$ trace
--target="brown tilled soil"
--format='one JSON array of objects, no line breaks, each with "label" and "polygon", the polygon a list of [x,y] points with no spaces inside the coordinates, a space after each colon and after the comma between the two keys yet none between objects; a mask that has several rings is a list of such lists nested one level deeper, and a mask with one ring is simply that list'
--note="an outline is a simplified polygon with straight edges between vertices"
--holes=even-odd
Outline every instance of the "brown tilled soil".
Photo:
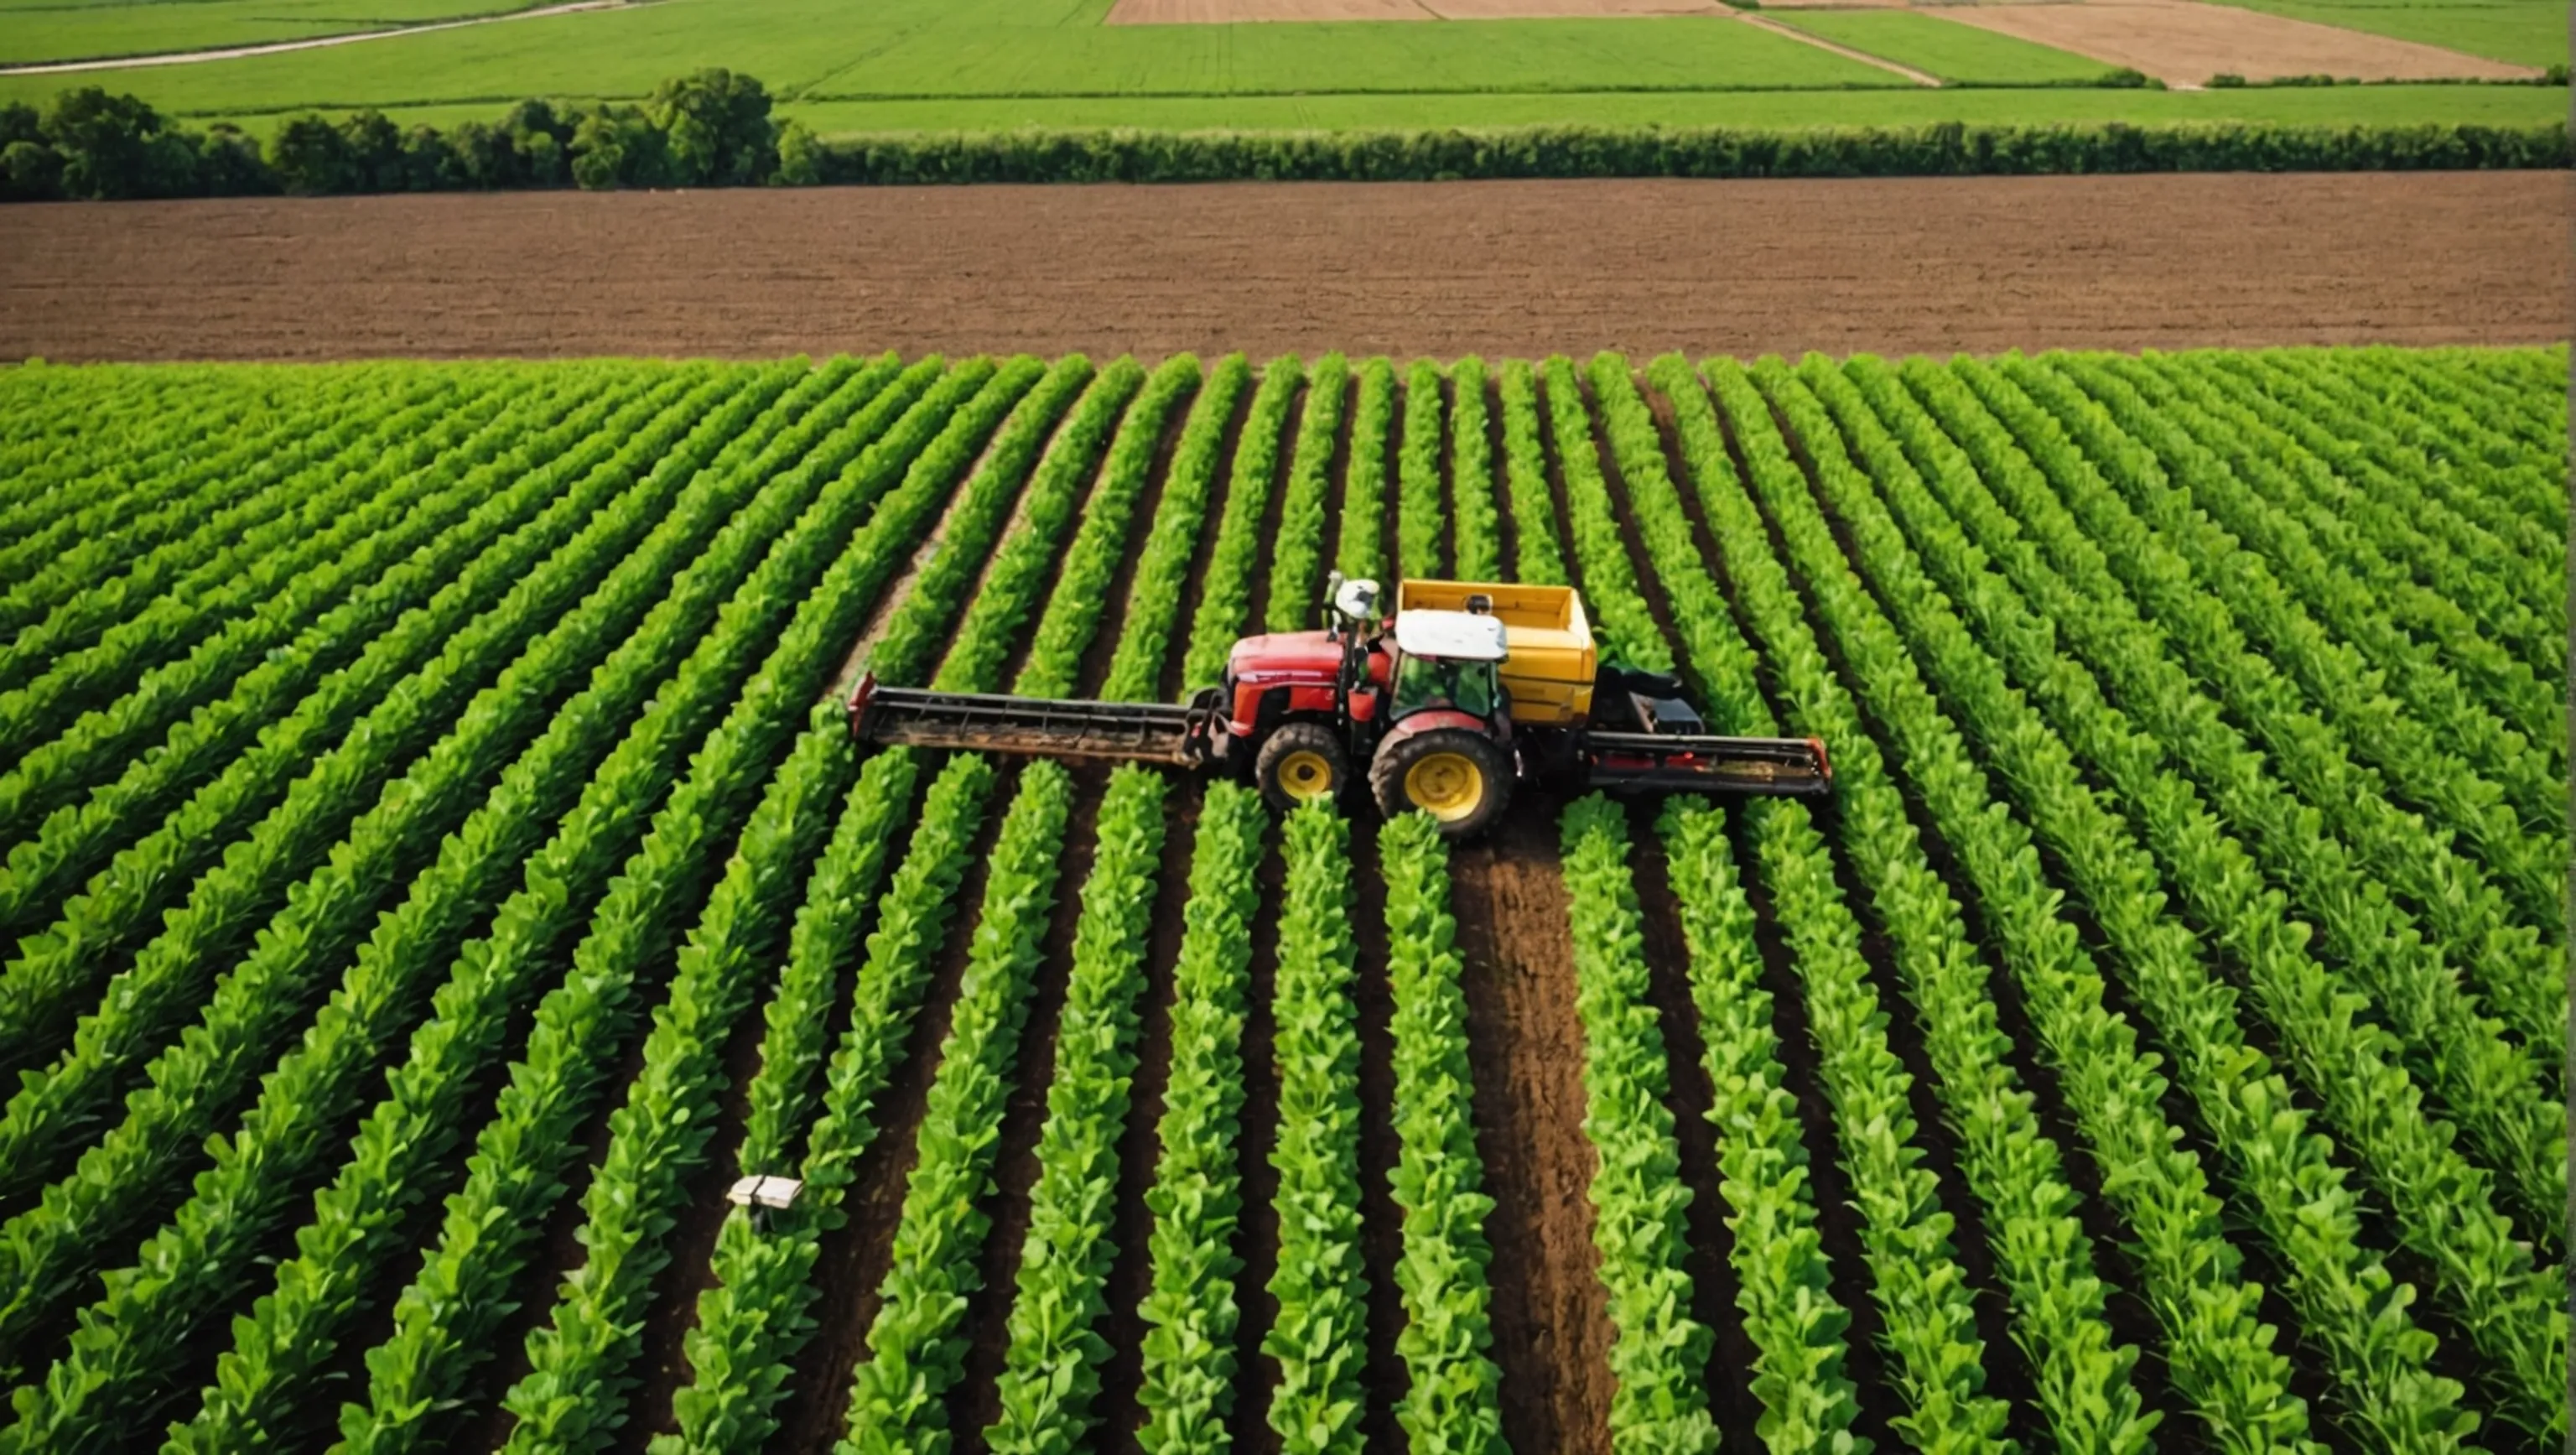
[{"label": "brown tilled soil", "polygon": [[2572,246],[2562,173],[2474,173],[1693,182],[1683,181],[831,189],[654,194],[554,193],[24,206],[0,210],[0,358],[145,359],[627,354],[768,357],[797,351],[1072,350],[1431,353],[1921,351],[2354,342],[2541,343],[2565,336]]},{"label": "brown tilled soil", "polygon": [[1461,847],[1452,855],[1453,909],[1463,956],[1477,1142],[1494,1208],[1485,1223],[1494,1251],[1492,1355],[1499,1367],[1504,1432],[1513,1450],[1593,1455],[1607,1450],[1607,1417],[1613,1386],[1606,1359],[1612,1335],[1597,1267],[1588,1190],[1597,1160],[1584,1132],[1583,1037],[1575,1009],[1567,904],[1555,838],[1555,804],[1527,797],[1485,843]]}]

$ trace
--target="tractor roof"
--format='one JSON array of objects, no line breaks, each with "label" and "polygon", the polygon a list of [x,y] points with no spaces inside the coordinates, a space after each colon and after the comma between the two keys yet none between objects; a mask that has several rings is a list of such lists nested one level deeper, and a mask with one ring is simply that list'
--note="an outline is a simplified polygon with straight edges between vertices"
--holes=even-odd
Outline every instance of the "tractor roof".
[{"label": "tractor roof", "polygon": [[1404,610],[1396,615],[1395,634],[1398,647],[1408,656],[1493,661],[1501,661],[1507,656],[1504,623],[1493,615],[1446,610]]}]

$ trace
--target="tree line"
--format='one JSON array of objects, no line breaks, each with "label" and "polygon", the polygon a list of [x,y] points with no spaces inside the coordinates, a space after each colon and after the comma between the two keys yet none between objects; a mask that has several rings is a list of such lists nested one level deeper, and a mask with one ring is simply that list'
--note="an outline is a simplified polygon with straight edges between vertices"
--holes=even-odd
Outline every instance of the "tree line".
[{"label": "tree line", "polygon": [[1278,132],[1031,129],[819,138],[800,121],[779,121],[761,81],[720,68],[665,80],[641,103],[523,99],[494,122],[404,126],[371,109],[333,120],[313,113],[287,120],[266,144],[228,123],[192,130],[137,98],[88,87],[63,93],[42,110],[19,102],[0,106],[0,202],[488,190],[1027,182],[1364,181],[1568,177],[1862,177],[2219,171],[2310,171],[2567,168],[2572,158],[2566,122],[2536,126],[2091,123],[1830,128],[1603,126]]}]

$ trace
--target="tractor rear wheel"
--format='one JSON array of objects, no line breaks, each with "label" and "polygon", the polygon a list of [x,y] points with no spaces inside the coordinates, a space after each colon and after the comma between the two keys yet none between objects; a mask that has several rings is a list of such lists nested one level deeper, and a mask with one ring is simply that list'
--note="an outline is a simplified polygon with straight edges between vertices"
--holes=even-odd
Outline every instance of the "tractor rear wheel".
[{"label": "tractor rear wheel", "polygon": [[1460,729],[1443,729],[1405,738],[1381,748],[1370,767],[1371,786],[1380,810],[1390,818],[1417,809],[1433,816],[1445,836],[1462,837],[1476,833],[1500,816],[1507,804],[1512,784],[1511,763],[1501,748],[1486,737]]},{"label": "tractor rear wheel", "polygon": [[1350,779],[1349,761],[1338,734],[1322,723],[1294,722],[1279,726],[1265,741],[1256,758],[1256,781],[1265,798],[1277,811],[1288,812],[1308,801],[1337,799]]}]

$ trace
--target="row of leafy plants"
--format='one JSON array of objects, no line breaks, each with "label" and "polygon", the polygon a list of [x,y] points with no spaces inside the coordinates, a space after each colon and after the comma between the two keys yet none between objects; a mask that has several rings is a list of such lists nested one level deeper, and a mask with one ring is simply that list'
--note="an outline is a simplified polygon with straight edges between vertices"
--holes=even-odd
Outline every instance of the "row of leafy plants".
[{"label": "row of leafy plants", "polygon": [[[396,683],[457,680],[459,672],[528,639],[546,617],[504,608],[588,592],[652,526],[655,515],[642,509],[594,514],[547,558],[562,565],[493,579],[474,571],[443,588],[429,610],[406,618],[264,731],[259,744],[200,785],[154,830],[120,849],[114,840],[149,819],[149,808],[70,821],[55,850],[63,860],[112,856],[81,892],[62,901],[44,934],[25,938],[0,980],[0,997],[18,1007],[12,1023],[59,1026],[98,985],[107,964],[161,927],[172,900],[185,893],[186,908],[236,919],[274,902],[286,879],[317,860],[360,807],[360,793],[438,723],[423,720],[416,691],[392,692]],[[695,469],[785,388],[784,375],[709,382],[695,412],[669,408],[593,468],[639,484],[629,499],[667,511]],[[57,861],[28,866],[23,908],[43,911],[30,880],[67,878]],[[254,846],[205,878],[199,872],[247,830]],[[60,1043],[57,1035],[11,1051],[14,1058]],[[187,786],[150,775],[166,791]],[[117,983],[133,985],[139,965]]]},{"label": "row of leafy plants", "polygon": [[1349,825],[1329,802],[1316,799],[1286,816],[1282,849],[1287,872],[1278,913],[1277,952],[1270,1007],[1277,1074],[1276,1140],[1267,1155],[1275,1174],[1276,1265],[1267,1286],[1277,1312],[1260,1346],[1278,1369],[1265,1417],[1287,1455],[1353,1455],[1362,1448],[1369,1282],[1360,1241],[1360,1061]]},{"label": "row of leafy plants", "polygon": [[[928,1449],[946,1440],[946,1392],[963,1373],[965,1296],[980,1287],[992,1158],[1046,916],[1043,904],[998,900],[1011,833],[1031,804],[1071,796],[1071,779],[1057,763],[1041,762],[1027,769],[1003,830],[966,973],[917,1141],[918,1150],[865,1358],[853,1374],[843,1451]],[[1108,1216],[1096,1185],[1116,1120],[1106,1100],[1122,1096],[1132,1065],[1117,1065],[1116,1019],[1131,1010],[1141,972],[1134,918],[1151,903],[1150,852],[1155,845],[1104,846],[1093,867],[1102,898],[1077,921],[1077,952],[1089,931],[1092,974],[1103,980],[1066,1004],[1077,1020],[1058,1022],[1060,1059],[1040,1140],[1041,1185],[1052,1202],[1032,1205],[1031,1235],[1044,1239],[1060,1231],[1047,1216],[1087,1199]],[[1229,423],[1251,380],[1240,354],[1222,359],[1190,408],[1145,532],[1101,694],[1112,701],[1150,697],[1163,671]],[[1079,1323],[1107,1269],[1098,1246],[1077,1247],[1089,1262],[1068,1285],[1049,1276],[1057,1246],[1024,1243],[1022,1267],[1042,1300],[1065,1295],[1049,1312],[1074,1322],[1055,1347],[1015,1323],[1003,1378],[1006,1403],[995,1437],[1052,1447],[1087,1417],[1078,1395],[1095,1363]],[[1108,590],[1076,579],[1069,564],[1056,600],[1081,620],[1059,643],[1078,660],[1107,613]],[[1101,830],[1123,833],[1139,815],[1160,814],[1160,778],[1132,773],[1102,806]],[[1040,673],[1070,683],[1072,666],[1032,662],[1021,683]],[[1103,1049],[1107,1063],[1084,1060],[1090,1049]],[[1013,1424],[1014,1406],[1034,1424]]]},{"label": "row of leafy plants", "polygon": [[[2133,599],[2181,645],[2188,663],[2265,745],[2272,763],[2393,888],[2405,895],[2463,966],[2476,967],[2481,988],[2501,1004],[2525,1003],[2550,992],[2530,988],[2561,959],[2535,926],[2515,923],[2514,908],[2481,863],[2393,802],[2371,772],[2237,624],[2227,605],[2196,585],[2188,561],[2103,497],[2110,493],[2073,442],[2011,384],[1988,377],[1985,398],[1947,372],[1908,366],[1905,381],[1972,455],[1982,474],[2048,548],[2051,560],[2100,602]],[[2078,502],[2091,507],[2091,520],[2080,520],[2067,507]]]},{"label": "row of leafy plants", "polygon": [[[1830,824],[1873,909],[1935,1074],[1932,1088],[1952,1127],[1959,1171],[1981,1210],[1987,1248],[2011,1301],[2018,1345],[2031,1361],[2040,1411],[2064,1446],[2105,1451],[2146,1449],[2154,1425],[2131,1378],[2138,1351],[2117,1344],[2058,1151],[2014,1069],[1975,943],[1821,645],[1803,623],[1796,598],[1749,509],[1706,390],[1678,355],[1658,360],[1651,377],[1672,403],[1682,458],[1793,722],[1835,745],[1836,811]],[[1934,1185],[1902,1152],[1847,1150],[1844,1162],[1873,1219],[1863,1238],[1890,1339],[1906,1366],[1899,1386],[1922,1390],[1913,1419],[1963,1443],[1996,1438],[2000,1402],[1980,1395],[1973,1381],[1940,1383],[1928,1373],[1974,1346],[1954,1293],[1941,1286],[1941,1225],[1918,1200],[1909,1218],[1899,1191],[1911,1183],[1918,1199]],[[1644,539],[1682,614],[1725,613],[1725,601],[1688,546],[1693,537],[1688,513],[1656,453],[1654,426],[1620,362],[1595,372],[1622,459]],[[1891,1052],[1872,1048],[1865,968],[1832,991],[1813,983],[1837,967],[1836,957],[1801,956],[1811,1020],[1838,1122],[1885,1120],[1892,1134],[1911,1129],[1901,1107],[1873,1113],[1866,1087],[1893,1085]],[[1802,915],[1834,923],[1829,907],[1797,902],[1798,879],[1783,873],[1773,891],[1793,944],[1824,937],[1798,925]],[[1911,1237],[1933,1269],[1928,1293],[1911,1296],[1881,1266]],[[1780,468],[1759,431],[1739,433],[1750,470]],[[1834,995],[1851,999],[1863,1013],[1859,1020],[1822,1014]],[[1750,669],[1749,647],[1727,642],[1728,653]]]},{"label": "row of leafy plants", "polygon": [[[186,573],[150,569],[169,557],[89,588],[11,639],[8,656],[21,680],[0,695],[0,750],[14,755],[126,696],[149,671],[223,634],[266,634],[261,651],[299,622],[273,605],[262,617],[245,615],[280,592],[308,567],[332,568],[348,550],[388,529],[410,529],[414,510],[432,527],[459,509],[446,498],[458,481],[426,467],[451,450],[490,452],[524,426],[522,413],[492,421],[504,399],[487,391],[478,397],[432,399],[334,431],[335,450],[312,449],[254,509],[217,514],[220,541]],[[537,406],[562,389],[533,390]]]},{"label": "row of leafy plants", "polygon": [[1495,474],[1487,366],[1481,358],[1471,355],[1452,364],[1449,375],[1452,396],[1449,439],[1450,464],[1455,522],[1450,541],[1456,578],[1473,582],[1503,579],[1500,526],[1494,491]]},{"label": "row of leafy plants", "polygon": [[[528,1340],[529,1371],[501,1401],[517,1417],[508,1442],[513,1448],[597,1449],[623,1424],[644,1307],[671,1256],[666,1232],[706,1155],[726,1081],[721,1049],[753,1002],[757,972],[789,917],[786,906],[856,771],[845,724],[828,701],[819,705],[751,819],[680,955],[623,1106],[610,1118],[608,1147],[585,1195],[584,1263],[567,1278],[548,1325]],[[1035,358],[1016,359],[956,413],[855,540],[830,586],[860,610],[844,610],[831,623],[849,629],[890,585],[948,499],[1012,493],[1090,374],[1089,361],[1070,356],[1043,370]],[[800,681],[823,687],[839,659],[827,650],[795,665]],[[780,711],[757,687],[743,696],[737,716]],[[982,451],[974,478],[959,480]]]},{"label": "row of leafy plants", "polygon": [[[1935,1175],[1924,1163],[1924,1137],[1909,1108],[1913,1081],[1890,1045],[1881,1003],[1862,950],[1859,914],[1838,886],[1831,848],[1805,804],[1789,801],[1756,806],[1748,815],[1758,862],[1788,944],[1797,958],[1804,1010],[1845,1173],[1862,1214],[1861,1247],[1892,1359],[1885,1372],[1908,1406],[1895,1427],[1917,1440],[1959,1450],[1993,1448],[2003,1439],[2006,1404],[1983,1390],[1985,1357]],[[1623,359],[1603,353],[1588,372],[1611,462],[1619,468],[1638,539],[1671,604],[1672,628],[1717,720],[1737,730],[1773,734],[1780,726],[1759,684],[1755,655],[1732,625],[1728,606],[1695,546],[1692,523],[1669,476],[1662,440]],[[1920,908],[1910,903],[1880,916],[1895,936],[1919,929]],[[1877,817],[1843,818],[1847,842],[1889,825],[1883,803]],[[1792,653],[1778,670],[1792,676],[1819,663]],[[1578,545],[1589,581],[1594,556]],[[2108,1424],[2123,1422],[2115,1395]]]},{"label": "row of leafy plants", "polygon": [[1382,527],[1387,498],[1389,456],[1397,444],[1395,411],[1397,383],[1391,362],[1382,356],[1365,360],[1357,370],[1348,441],[1343,463],[1338,536],[1334,557],[1334,567],[1350,578],[1382,578],[1391,563],[1386,559]]},{"label": "row of leafy plants", "polygon": [[[537,831],[580,793],[607,745],[598,720],[634,710],[801,501],[809,488],[792,482],[746,513],[744,528],[705,544],[714,591],[690,622],[685,603],[637,622],[619,619],[621,602],[663,589],[672,562],[647,555],[628,559],[608,590],[565,621],[550,646],[517,660],[463,713],[463,727],[418,763],[385,805],[397,811],[455,790],[440,786],[495,749],[489,737],[516,712],[551,711],[551,699],[535,687],[600,636],[616,642],[580,711],[553,719],[457,833],[455,843],[358,950],[329,1009],[267,1077],[260,1104],[216,1153],[216,1168],[186,1207],[147,1245],[137,1271],[111,1279],[108,1299],[84,1313],[69,1356],[46,1376],[41,1414],[31,1405],[19,1428],[83,1429],[92,1441],[112,1439],[135,1381],[166,1378],[168,1350],[247,1274],[243,1247],[277,1222],[331,1147],[331,1130],[347,1115],[439,967],[534,844]],[[153,1067],[153,1093],[130,1102],[127,1121],[83,1158],[94,1192],[123,1193],[123,1216],[154,1209],[141,1190],[172,1181],[173,1163],[235,1100],[346,943],[306,918],[305,933],[274,934],[219,986],[196,1033]],[[363,859],[338,855],[301,904],[370,903],[362,891],[382,885],[384,870],[358,875]],[[397,829],[383,809],[360,820],[352,845]],[[105,1212],[66,1206],[94,1240],[109,1223]]]},{"label": "row of leafy plants", "polygon": [[[1852,491],[1843,522],[1869,539],[1855,554],[1975,742],[1992,756],[2129,970],[2129,986],[2172,1054],[2194,1105],[2234,1170],[2252,1222],[2272,1244],[2301,1327],[2335,1372],[2337,1413],[2352,1427],[2402,1446],[2448,1447],[2475,1427],[2456,1383],[2431,1368],[2436,1339],[2403,1314],[2412,1297],[2362,1238],[2359,1198],[2330,1141],[2312,1129],[2292,1090],[2245,1038],[2236,992],[2206,961],[2199,937],[2144,887],[2171,881],[2249,986],[2313,1088],[2316,1050],[2332,1045],[2343,1087],[2323,1087],[2332,1119],[2357,1138],[2364,1165],[2402,1194],[2440,1142],[2426,1143],[2417,1096],[2356,1016],[2360,998],[2336,994],[2300,948],[2306,932],[2274,898],[2255,893],[2261,878],[2171,772],[2160,773],[2150,797],[2121,800],[2141,821],[2134,825],[2085,788],[2069,747],[2007,683],[2001,666],[1966,630],[1871,500]],[[1831,549],[1831,535],[1811,503],[1783,488],[1770,496],[1776,515],[1797,516],[1810,560]],[[2509,1320],[2507,1343],[2551,1341],[2546,1315]],[[2453,1155],[2440,1185],[2478,1197],[2481,1178]],[[2106,706],[2088,731],[2130,738],[2133,751],[2152,751]],[[2176,847],[2173,879],[2160,873],[2140,833]],[[2532,1351],[2495,1365],[2507,1386],[2526,1379]],[[2496,1221],[2464,1205],[2439,1216],[2453,1228]]]},{"label": "row of leafy plants", "polygon": [[[584,874],[611,874],[589,914],[561,929],[579,929],[564,979],[537,1004],[535,1023],[466,1164],[466,1179],[392,1309],[391,1334],[367,1354],[368,1389],[341,1407],[342,1439],[357,1449],[405,1446],[437,1431],[446,1403],[493,1353],[490,1337],[534,1251],[534,1234],[567,1191],[577,1140],[641,1015],[650,975],[681,947],[684,914],[703,900],[763,784],[885,582],[908,561],[930,514],[998,416],[1032,382],[1030,361],[1002,370],[981,359],[949,371],[842,470],[826,500],[838,502],[843,549],[783,631],[773,631],[769,654],[703,739],[645,825],[629,819],[614,840],[581,844]],[[542,900],[531,900],[527,918],[497,920],[492,955],[552,958],[560,941]],[[980,414],[979,427],[960,431],[954,420]]]},{"label": "row of leafy plants", "polygon": [[[436,642],[487,606],[609,499],[637,482],[631,470],[598,468],[616,451],[615,439],[587,440],[540,463],[505,458],[480,474],[487,498],[463,527],[409,554],[363,590],[332,604],[300,633],[245,672],[181,690],[202,702],[161,735],[158,752],[127,759],[109,779],[78,729],[34,749],[0,783],[0,797],[31,810],[62,797],[13,844],[0,878],[0,924],[29,925],[72,904],[82,877],[131,844],[138,830],[186,794],[227,778],[244,756],[267,757],[269,747],[283,749],[250,793],[230,795],[222,814],[195,829],[219,844],[285,788],[293,770],[348,726],[386,680],[411,671]],[[716,387],[703,377],[674,377],[593,417],[621,437],[664,437],[694,383]],[[0,1060],[18,1062],[61,1024],[15,967],[0,976],[0,997],[16,1002],[0,1047]],[[528,466],[508,489],[495,488],[512,465]],[[191,660],[163,669],[175,676],[199,671]],[[426,632],[407,631],[405,621],[434,623]],[[200,839],[188,851],[201,855],[214,846]]]},{"label": "row of leafy plants", "polygon": [[1443,382],[1438,366],[1427,360],[1416,360],[1407,370],[1398,465],[1398,549],[1396,566],[1400,578],[1442,578],[1451,532],[1443,500],[1442,449],[1444,419]]},{"label": "row of leafy plants", "polygon": [[[538,750],[526,756],[452,842],[475,847],[474,857],[447,856],[436,876],[418,881],[396,924],[360,953],[450,967],[387,1090],[362,1121],[357,1154],[320,1196],[290,1261],[237,1335],[184,1438],[195,1447],[221,1447],[251,1431],[318,1414],[301,1382],[327,1361],[403,1246],[397,1232],[425,1182],[434,1183],[465,1137],[476,1086],[487,1086],[514,1010],[541,996],[558,951],[607,890],[607,879],[669,785],[684,747],[724,712],[804,591],[812,589],[866,507],[865,488],[823,485],[869,431],[853,428],[845,408],[814,410],[800,426],[719,465],[785,487],[732,519],[671,584],[671,592],[552,721]],[[526,885],[500,902],[485,935],[458,950],[454,942],[499,895],[514,872]],[[238,1158],[276,1177],[293,1167],[274,1146],[242,1143]],[[371,1068],[393,1051],[392,1024],[379,1031],[362,1064]],[[353,1093],[308,1079],[309,1101],[336,1104]],[[535,1086],[555,1069],[539,1058]],[[541,1015],[560,1017],[559,995]],[[895,367],[879,361],[880,384]]]},{"label": "row of leafy plants", "polygon": [[1265,516],[1276,491],[1290,408],[1305,383],[1304,367],[1292,354],[1267,362],[1234,449],[1220,519],[1194,609],[1180,676],[1185,691],[1218,683],[1236,637],[1247,625],[1259,570],[1272,543],[1264,538]]},{"label": "row of leafy plants", "polygon": [[[2409,1066],[2433,1088],[2529,1211],[2542,1242],[2555,1242],[2551,1210],[2564,1204],[2563,1114],[2550,1100],[2543,1073],[2463,989],[2439,942],[2425,937],[2405,908],[2389,899],[2316,813],[2282,784],[2177,663],[2161,653],[2162,634],[2118,597],[2088,596],[2022,551],[2013,553],[2021,585],[2177,766],[2192,777],[2219,817],[2322,932],[2322,944],[2383,1012]],[[2059,654],[2026,633],[2041,618],[2017,598],[2001,592],[1958,597],[2035,701],[2117,789],[2138,794],[2164,765],[2158,756],[2099,758],[2101,745],[2084,741],[2104,692],[2087,676],[2059,670]],[[1935,559],[1934,567],[1954,593],[1973,578],[1959,561]],[[1926,553],[1950,543],[1946,535],[1925,542]],[[1989,513],[1989,534],[2001,528]]]},{"label": "row of leafy plants", "polygon": [[1502,1446],[1498,1369],[1491,1357],[1490,1247],[1482,1227],[1495,1202],[1482,1191],[1483,1167],[1475,1142],[1462,958],[1451,911],[1447,848],[1433,819],[1415,812],[1387,822],[1378,834],[1383,878],[1393,1092],[1389,1118],[1399,1142],[1399,1156],[1388,1177],[1402,1220],[1402,1249],[1393,1272],[1406,1318],[1395,1343],[1406,1369],[1406,1389],[1393,1402],[1395,1419],[1415,1451],[1484,1455]]},{"label": "row of leafy plants", "polygon": [[1326,532],[1331,506],[1332,472],[1348,407],[1350,372],[1347,358],[1336,351],[1318,358],[1308,380],[1282,496],[1277,535],[1272,547],[1263,623],[1266,631],[1291,631],[1310,626],[1315,620],[1315,595],[1325,578]]}]

